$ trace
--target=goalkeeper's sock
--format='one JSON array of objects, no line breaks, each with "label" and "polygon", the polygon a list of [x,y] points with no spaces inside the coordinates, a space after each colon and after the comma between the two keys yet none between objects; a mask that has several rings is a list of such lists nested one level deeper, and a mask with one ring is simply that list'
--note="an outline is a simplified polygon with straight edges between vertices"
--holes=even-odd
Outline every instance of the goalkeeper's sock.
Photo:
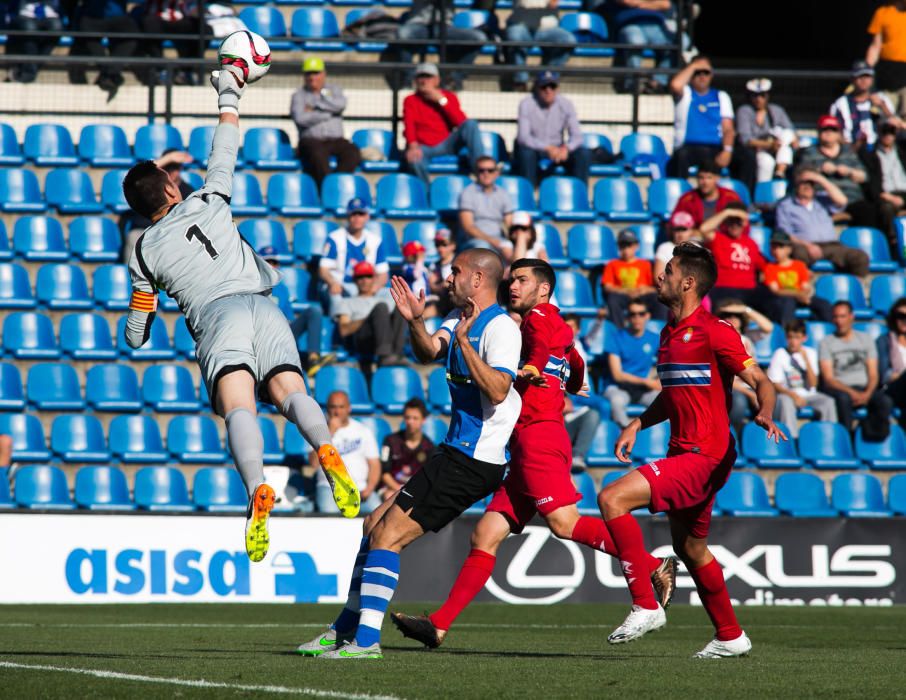
[{"label": "goalkeeper's sock", "polygon": [[359,624],[355,638],[355,643],[362,647],[368,647],[379,642],[383,619],[398,582],[400,557],[398,553],[388,550],[370,550],[367,555],[362,575]]},{"label": "goalkeeper's sock", "polygon": [[359,622],[360,608],[360,592],[364,567],[369,548],[369,537],[363,537],[360,544],[360,548],[356,557],[352,574],[346,603],[331,627],[339,633],[350,636],[354,634]]},{"label": "goalkeeper's sock", "polygon": [[721,568],[717,560],[713,559],[710,563],[702,567],[688,571],[694,581],[701,600],[716,630],[716,638],[721,641],[729,641],[739,638],[742,633],[730,600]]},{"label": "goalkeeper's sock", "polygon": [[249,499],[253,495],[257,487],[264,482],[263,463],[263,439],[260,427],[254,414],[246,408],[238,408],[229,412],[225,417],[228,444],[235,463],[247,490]]},{"label": "goalkeeper's sock", "polygon": [[645,549],[641,530],[636,520],[629,512],[621,516],[604,521],[616,547],[618,557],[633,600],[633,604],[649,610],[657,609],[658,605],[650,578],[649,560],[651,556]]},{"label": "goalkeeper's sock", "polygon": [[471,602],[482,589],[492,573],[496,560],[496,556],[477,549],[472,549],[465,561],[444,604],[433,614],[428,617],[436,628],[444,631],[449,630],[456,618]]}]

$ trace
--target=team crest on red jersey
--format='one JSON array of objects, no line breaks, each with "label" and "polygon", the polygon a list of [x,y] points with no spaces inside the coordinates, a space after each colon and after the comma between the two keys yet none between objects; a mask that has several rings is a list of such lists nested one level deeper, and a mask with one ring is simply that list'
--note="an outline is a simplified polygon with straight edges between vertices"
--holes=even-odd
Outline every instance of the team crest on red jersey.
[{"label": "team crest on red jersey", "polygon": [[691,340],[693,333],[693,328],[689,327],[681,338],[682,342],[687,343]]}]

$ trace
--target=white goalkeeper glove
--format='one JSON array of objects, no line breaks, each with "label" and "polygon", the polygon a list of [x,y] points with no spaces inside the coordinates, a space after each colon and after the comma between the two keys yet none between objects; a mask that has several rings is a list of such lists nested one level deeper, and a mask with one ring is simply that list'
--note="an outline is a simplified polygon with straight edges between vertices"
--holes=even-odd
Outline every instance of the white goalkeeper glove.
[{"label": "white goalkeeper glove", "polygon": [[221,113],[229,112],[238,115],[239,100],[245,90],[246,84],[239,75],[239,69],[228,66],[222,66],[221,70],[211,71],[211,83],[218,93],[218,106]]}]

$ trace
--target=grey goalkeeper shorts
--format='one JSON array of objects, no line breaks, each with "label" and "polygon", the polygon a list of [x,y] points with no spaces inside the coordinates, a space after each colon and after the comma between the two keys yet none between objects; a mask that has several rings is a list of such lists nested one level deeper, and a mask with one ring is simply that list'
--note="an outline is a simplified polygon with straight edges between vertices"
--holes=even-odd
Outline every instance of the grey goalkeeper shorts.
[{"label": "grey goalkeeper shorts", "polygon": [[220,378],[234,371],[246,370],[255,378],[260,399],[269,402],[266,389],[268,381],[279,372],[290,371],[302,374],[297,346],[287,321],[277,305],[269,297],[257,294],[240,294],[216,300],[204,307],[204,322],[195,329],[196,355],[212,405],[216,407],[216,385]]}]

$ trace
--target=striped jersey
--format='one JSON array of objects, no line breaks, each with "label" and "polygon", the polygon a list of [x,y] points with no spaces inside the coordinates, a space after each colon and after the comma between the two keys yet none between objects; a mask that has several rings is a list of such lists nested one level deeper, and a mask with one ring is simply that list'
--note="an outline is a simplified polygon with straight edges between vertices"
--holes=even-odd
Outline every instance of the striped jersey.
[{"label": "striped jersey", "polygon": [[671,321],[661,331],[657,370],[662,387],[662,400],[671,428],[669,447],[671,452],[693,452],[719,459],[725,455],[729,444],[729,410],[734,376],[756,362],[745,350],[739,333],[727,322],[717,318],[700,306],[696,311],[678,323]]}]

